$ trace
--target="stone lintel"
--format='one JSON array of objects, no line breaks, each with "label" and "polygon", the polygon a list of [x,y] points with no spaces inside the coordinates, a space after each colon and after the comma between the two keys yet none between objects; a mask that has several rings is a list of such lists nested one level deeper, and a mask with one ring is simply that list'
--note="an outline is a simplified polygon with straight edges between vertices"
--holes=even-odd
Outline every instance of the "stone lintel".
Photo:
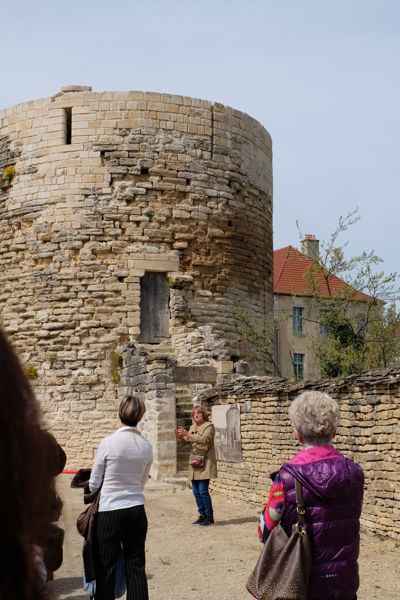
[{"label": "stone lintel", "polygon": [[134,259],[134,266],[135,270],[151,271],[166,272],[175,271],[179,270],[179,258],[171,256],[169,259],[159,259],[156,255],[153,259],[148,257],[144,259]]}]

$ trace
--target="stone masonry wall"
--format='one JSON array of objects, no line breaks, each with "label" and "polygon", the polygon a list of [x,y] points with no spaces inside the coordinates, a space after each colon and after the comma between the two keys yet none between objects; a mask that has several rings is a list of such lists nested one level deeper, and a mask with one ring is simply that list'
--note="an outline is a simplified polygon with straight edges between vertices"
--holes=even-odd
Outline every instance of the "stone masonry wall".
[{"label": "stone masonry wall", "polygon": [[[15,176],[0,187],[0,319],[30,374],[50,428],[67,451],[69,468],[90,464],[99,440],[117,426],[116,408],[124,386],[115,382],[110,365],[113,354],[136,342],[140,331],[140,280],[146,271],[159,271],[171,279],[170,318],[171,356],[180,364],[210,364],[219,360],[251,359],[250,349],[240,341],[234,309],[240,305],[259,319],[272,304],[272,153],[270,136],[256,120],[234,109],[208,101],[172,95],[144,92],[95,93],[89,88],[70,87],[51,98],[32,101],[0,111],[0,178],[7,166],[14,166]],[[187,344],[187,338],[193,334],[197,343]],[[254,362],[260,374],[266,366]],[[175,289],[184,280],[183,290]]]},{"label": "stone masonry wall", "polygon": [[[398,538],[400,533],[400,369],[374,371],[360,376],[351,376],[340,382],[324,381],[313,383],[291,381],[278,378],[256,377],[240,377],[234,381],[226,383],[200,395],[200,399],[210,405],[238,403],[241,408],[241,432],[243,452],[243,463],[218,462],[219,478],[213,482],[213,489],[230,497],[248,501],[261,507],[265,504],[270,485],[269,475],[300,449],[287,416],[290,402],[305,389],[314,389],[325,391],[338,400],[341,411],[341,423],[334,443],[337,448],[362,466],[365,474],[365,492],[362,517],[362,524],[371,531]],[[249,408],[248,401],[252,404],[248,413],[245,408]]]}]

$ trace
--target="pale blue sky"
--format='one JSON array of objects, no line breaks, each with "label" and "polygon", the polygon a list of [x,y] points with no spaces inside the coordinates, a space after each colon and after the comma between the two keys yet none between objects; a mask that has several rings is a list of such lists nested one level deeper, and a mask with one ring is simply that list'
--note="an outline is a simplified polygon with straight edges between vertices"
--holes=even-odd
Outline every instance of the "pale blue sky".
[{"label": "pale blue sky", "polygon": [[72,84],[91,85],[95,91],[145,90],[175,93],[218,101],[244,111],[259,120],[271,133],[274,150],[274,246],[298,245],[297,218],[304,233],[315,233],[321,240],[328,237],[340,215],[357,206],[362,217],[347,236],[350,252],[373,249],[383,258],[385,271],[400,270],[399,252],[400,246],[400,2],[395,0],[148,0],[144,3],[133,0],[14,0],[10,2],[0,0],[1,14],[0,53],[2,57],[0,96],[0,109],[27,100],[54,95],[62,86]]}]

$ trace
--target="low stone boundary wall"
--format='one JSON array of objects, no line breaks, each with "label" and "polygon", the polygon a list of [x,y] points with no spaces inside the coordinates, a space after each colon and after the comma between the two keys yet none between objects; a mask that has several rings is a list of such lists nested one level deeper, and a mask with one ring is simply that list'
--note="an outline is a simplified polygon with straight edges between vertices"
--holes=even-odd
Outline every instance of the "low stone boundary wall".
[{"label": "low stone boundary wall", "polygon": [[400,532],[400,368],[372,371],[359,376],[352,376],[340,381],[298,382],[272,377],[239,377],[202,393],[198,399],[210,406],[221,404],[239,404],[241,408],[241,435],[243,454],[243,462],[239,463],[218,462],[219,478],[213,482],[213,489],[229,497],[248,501],[260,507],[265,504],[270,485],[269,474],[300,450],[288,417],[288,409],[291,402],[298,394],[307,389],[325,391],[338,400],[341,411],[341,422],[335,440],[335,445],[341,452],[361,465],[365,474],[365,492],[362,519],[362,523],[369,531],[397,538]]}]

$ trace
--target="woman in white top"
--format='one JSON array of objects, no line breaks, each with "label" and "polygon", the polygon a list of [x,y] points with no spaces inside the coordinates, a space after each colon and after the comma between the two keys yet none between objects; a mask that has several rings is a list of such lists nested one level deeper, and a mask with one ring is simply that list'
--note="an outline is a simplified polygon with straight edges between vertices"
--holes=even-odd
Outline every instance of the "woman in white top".
[{"label": "woman in white top", "polygon": [[148,591],[145,570],[145,542],[147,531],[147,519],[144,507],[145,499],[143,493],[153,459],[151,444],[140,434],[136,427],[146,410],[143,400],[137,396],[128,396],[120,403],[119,416],[122,426],[111,435],[102,440],[97,451],[89,484],[91,491],[95,491],[101,487],[99,509],[96,519],[95,555],[96,575],[96,600],[114,600],[115,578],[116,565],[122,550],[125,559],[127,588],[127,600],[148,600]]}]

